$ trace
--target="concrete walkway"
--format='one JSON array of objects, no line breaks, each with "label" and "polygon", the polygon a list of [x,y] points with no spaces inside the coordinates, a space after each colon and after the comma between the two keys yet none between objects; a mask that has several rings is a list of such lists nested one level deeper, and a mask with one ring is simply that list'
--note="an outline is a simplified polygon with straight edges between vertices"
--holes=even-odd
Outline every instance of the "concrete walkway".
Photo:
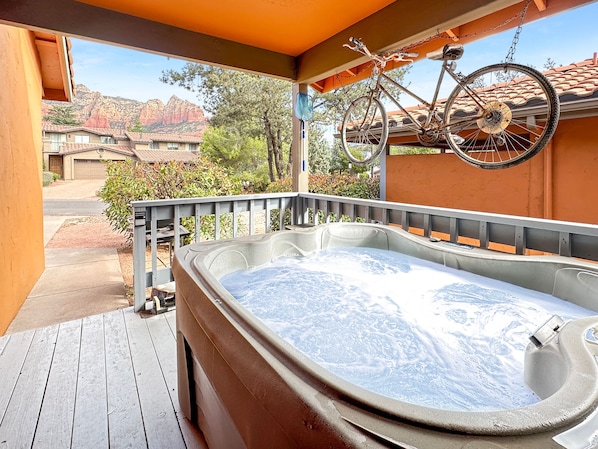
[{"label": "concrete walkway", "polygon": [[[45,248],[46,268],[8,329],[7,334],[43,327],[92,315],[128,307],[129,303],[125,295],[124,282],[121,272],[119,258],[116,248]],[[44,247],[50,241],[69,216],[44,216]],[[75,186],[72,195],[77,195]]]}]

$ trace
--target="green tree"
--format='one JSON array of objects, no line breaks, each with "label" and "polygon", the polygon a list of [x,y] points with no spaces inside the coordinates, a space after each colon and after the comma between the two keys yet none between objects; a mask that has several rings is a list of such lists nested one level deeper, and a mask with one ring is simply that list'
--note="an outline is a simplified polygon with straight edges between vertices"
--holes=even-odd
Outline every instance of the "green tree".
[{"label": "green tree", "polygon": [[132,132],[136,132],[140,133],[145,131],[144,127],[140,121],[140,118],[141,117],[137,116],[134,122],[127,129],[127,131]]},{"label": "green tree", "polygon": [[309,142],[308,146],[309,162],[309,169],[310,173],[318,174],[321,173],[329,173],[330,171],[332,154],[331,148],[325,138],[322,128],[317,126],[312,126],[309,131]]},{"label": "green tree", "polygon": [[[311,148],[311,140],[315,129],[319,129],[315,136],[324,135],[324,129],[328,129],[332,126],[336,132],[350,103],[355,99],[368,93],[373,80],[369,78],[352,84],[350,77],[346,78],[338,77],[341,85],[338,89],[325,93],[311,92],[314,111],[314,118],[310,124],[310,159],[312,155]],[[369,171],[372,166],[351,166],[349,161],[340,145],[339,139],[335,137],[332,146],[328,145],[329,172],[359,174]],[[402,83],[409,70],[409,65],[389,71],[385,74],[398,83]],[[401,90],[390,83],[386,83],[386,89],[398,100],[401,95]],[[317,161],[316,166],[321,162]],[[312,168],[310,160],[310,169]]]},{"label": "green tree", "polygon": [[72,106],[66,106],[52,105],[47,115],[42,118],[46,120],[55,125],[66,125],[77,126],[82,124],[82,121],[77,120],[75,111],[74,111]]},{"label": "green tree", "polygon": [[237,132],[250,137],[260,137],[264,139],[267,149],[267,157],[270,181],[279,179],[288,174],[292,133],[291,128],[291,84],[284,81],[205,65],[188,63],[179,72],[171,70],[163,72],[161,81],[174,85],[179,85],[198,93],[206,110],[212,114],[211,124],[216,127],[223,127],[231,133]]},{"label": "green tree", "polygon": [[330,173],[347,174],[359,174],[368,172],[371,168],[372,164],[363,166],[359,165],[351,164],[341,145],[340,140],[335,140],[332,149],[330,168]]},{"label": "green tree", "polygon": [[[284,81],[211,66],[189,63],[179,71],[168,70],[162,72],[161,81],[173,85],[178,85],[197,93],[204,108],[212,115],[211,125],[216,128],[224,128],[228,134],[263,138],[267,149],[268,173],[270,182],[290,174],[292,128],[291,130],[292,99],[291,84]],[[367,79],[356,83],[344,86],[332,92],[322,93],[311,91],[315,115],[313,120],[309,122],[310,136],[310,157],[316,158],[310,168],[319,172],[323,170],[328,159],[334,159],[334,150],[328,146],[329,156],[324,155],[326,148],[322,139],[325,129],[340,122],[348,106],[352,100],[368,91],[371,80]],[[402,80],[408,68],[399,68],[386,73],[392,78],[398,81]],[[389,91],[398,97],[401,92],[393,86],[388,86]],[[367,171],[367,168],[354,167],[351,172]],[[317,140],[311,143],[313,137]]]},{"label": "green tree", "polygon": [[[332,91],[324,93],[312,92],[314,115],[313,123],[318,125],[325,126],[336,125],[340,124],[349,105],[353,100],[368,93],[372,82],[370,78],[353,83],[350,77],[339,77],[340,87]],[[402,83],[409,70],[409,65],[386,72],[386,75],[398,83]],[[396,99],[400,98],[401,90],[390,83],[386,83],[385,87]]]},{"label": "green tree", "polygon": [[202,155],[224,168],[233,180],[237,180],[254,191],[261,191],[268,184],[267,149],[266,143],[263,137],[253,137],[242,134],[233,128],[209,126],[205,131],[200,149]]}]

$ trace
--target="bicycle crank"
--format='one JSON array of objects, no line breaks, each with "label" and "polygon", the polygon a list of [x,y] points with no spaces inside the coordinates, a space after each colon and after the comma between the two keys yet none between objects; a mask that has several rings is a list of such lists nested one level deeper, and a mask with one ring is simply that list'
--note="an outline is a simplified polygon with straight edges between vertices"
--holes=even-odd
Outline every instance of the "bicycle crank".
[{"label": "bicycle crank", "polygon": [[440,140],[442,134],[441,131],[441,120],[437,117],[432,117],[429,124],[421,130],[417,135],[418,140],[423,146],[428,147],[432,147],[436,145]]},{"label": "bicycle crank", "polygon": [[487,104],[483,116],[477,120],[478,127],[484,132],[488,134],[497,134],[505,130],[512,120],[512,113],[510,109],[506,104],[499,101],[494,101]]}]

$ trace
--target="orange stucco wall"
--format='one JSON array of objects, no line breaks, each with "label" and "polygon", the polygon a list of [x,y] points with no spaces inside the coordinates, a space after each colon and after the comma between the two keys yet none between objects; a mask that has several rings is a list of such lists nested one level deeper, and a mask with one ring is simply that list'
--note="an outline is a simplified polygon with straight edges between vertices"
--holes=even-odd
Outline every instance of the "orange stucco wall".
[{"label": "orange stucco wall", "polygon": [[598,224],[598,211],[595,196],[598,191],[598,139],[593,138],[594,130],[598,128],[598,117],[561,120],[550,145],[529,161],[509,169],[497,170],[482,170],[468,165],[452,154],[412,155],[387,156],[387,200],[391,201],[523,216]]},{"label": "orange stucco wall", "polygon": [[553,206],[555,219],[598,224],[598,138],[595,133],[598,128],[598,117],[571,120],[560,121],[554,140],[554,147],[558,149],[554,154],[553,168],[554,178],[553,186],[554,196]]},{"label": "orange stucco wall", "polygon": [[32,37],[28,31],[7,26],[0,25],[0,239],[0,336],[4,333],[44,269],[43,220],[43,209],[41,179],[42,164],[41,159],[41,78],[35,46]]}]

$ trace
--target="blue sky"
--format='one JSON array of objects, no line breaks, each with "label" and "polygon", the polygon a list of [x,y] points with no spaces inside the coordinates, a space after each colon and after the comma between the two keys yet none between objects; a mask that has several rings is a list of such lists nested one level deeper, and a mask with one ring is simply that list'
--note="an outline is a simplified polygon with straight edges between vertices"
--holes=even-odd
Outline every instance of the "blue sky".
[{"label": "blue sky", "polygon": [[[162,70],[179,69],[187,62],[176,59],[73,38],[72,43],[72,53],[74,60],[74,75],[76,84],[84,84],[90,89],[109,96],[117,96],[143,101],[158,99],[166,103],[172,94],[198,104],[197,95],[180,87],[172,86],[159,82]],[[594,52],[598,52],[598,2],[525,25],[522,32],[515,56],[515,62],[534,66],[541,70],[549,57],[558,65],[566,65],[593,57]],[[508,31],[467,45],[462,59],[458,61],[459,70],[467,74],[485,65],[499,62],[505,58],[512,41],[514,30]],[[427,100],[433,91],[438,72],[438,61],[421,61],[412,65],[407,80],[417,93],[422,93]]]}]

